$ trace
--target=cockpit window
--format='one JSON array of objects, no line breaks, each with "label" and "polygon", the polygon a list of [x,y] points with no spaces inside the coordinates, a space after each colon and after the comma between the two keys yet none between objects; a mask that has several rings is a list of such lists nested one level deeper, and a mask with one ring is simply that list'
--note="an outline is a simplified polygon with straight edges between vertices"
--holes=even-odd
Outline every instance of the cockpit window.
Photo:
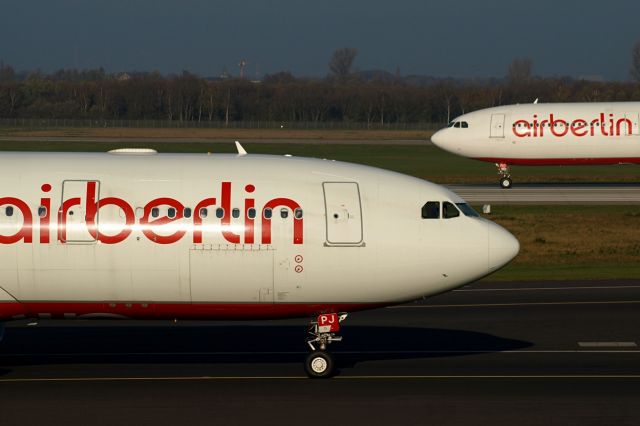
[{"label": "cockpit window", "polygon": [[479,217],[479,214],[470,206],[466,203],[456,203],[456,205],[461,212],[466,216],[471,217]]},{"label": "cockpit window", "polygon": [[422,208],[421,213],[421,217],[424,219],[439,219],[440,215],[440,203],[436,201],[430,201],[425,204]]},{"label": "cockpit window", "polygon": [[449,202],[444,202],[443,205],[443,217],[446,219],[454,218],[459,216],[460,214],[459,210],[455,207],[455,205]]},{"label": "cockpit window", "polygon": [[469,127],[468,122],[464,121],[453,121],[448,124],[448,127],[461,128],[467,128]]}]

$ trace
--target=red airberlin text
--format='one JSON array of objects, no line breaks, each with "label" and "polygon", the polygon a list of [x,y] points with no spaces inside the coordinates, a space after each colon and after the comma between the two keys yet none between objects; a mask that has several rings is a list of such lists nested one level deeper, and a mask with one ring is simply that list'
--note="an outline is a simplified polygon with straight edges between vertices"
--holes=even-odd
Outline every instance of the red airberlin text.
[{"label": "red airberlin text", "polygon": [[[0,197],[0,209],[10,207],[12,211],[16,210],[22,215],[22,223],[9,231],[7,227],[0,228],[0,244],[33,243],[35,237],[42,244],[49,244],[53,237],[59,244],[78,242],[78,234],[82,241],[95,241],[107,244],[117,244],[126,240],[135,231],[139,231],[149,240],[158,244],[172,244],[181,240],[190,232],[192,242],[196,244],[203,243],[204,236],[211,237],[213,233],[221,235],[226,242],[233,244],[255,244],[255,221],[260,221],[260,244],[272,244],[271,230],[272,212],[278,207],[289,209],[293,214],[288,216],[293,223],[293,244],[303,244],[303,222],[301,206],[290,198],[278,197],[267,201],[261,209],[256,209],[255,200],[251,195],[257,189],[251,183],[244,187],[245,198],[242,203],[242,214],[233,215],[232,182],[221,182],[220,197],[202,198],[191,211],[190,217],[185,217],[185,206],[175,198],[163,197],[152,199],[142,208],[141,214],[136,217],[136,209],[124,199],[116,197],[98,198],[98,181],[86,181],[84,197],[64,198],[56,214],[51,215],[51,198],[46,195],[53,189],[49,183],[41,186],[43,194],[37,211],[32,211],[28,203],[17,197]],[[108,206],[119,211],[118,216],[122,218],[119,222],[105,224],[105,220],[101,219],[100,210]],[[213,206],[218,206],[222,212],[219,218],[215,216]],[[74,216],[74,210],[84,211],[84,217]],[[169,209],[174,213],[169,216]],[[298,209],[301,214],[295,214]]]},{"label": "red airberlin text", "polygon": [[586,120],[581,118],[570,121],[554,117],[554,114],[550,114],[549,117],[541,120],[534,113],[532,121],[522,119],[514,122],[512,126],[512,130],[515,136],[520,138],[554,136],[560,138],[567,136],[583,137],[592,136],[602,136],[607,137],[627,135],[632,135],[633,124],[629,118],[615,118],[613,114],[600,113],[598,117],[591,120]]}]

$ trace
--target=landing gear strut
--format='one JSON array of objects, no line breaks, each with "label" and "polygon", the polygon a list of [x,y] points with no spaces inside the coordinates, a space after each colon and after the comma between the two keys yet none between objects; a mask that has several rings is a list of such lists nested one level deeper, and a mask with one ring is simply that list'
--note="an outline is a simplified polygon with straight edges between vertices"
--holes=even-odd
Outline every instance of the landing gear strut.
[{"label": "landing gear strut", "polygon": [[501,189],[510,189],[512,185],[512,181],[508,164],[504,163],[496,163],[496,167],[498,168],[498,174],[501,176],[499,181]]},{"label": "landing gear strut", "polygon": [[321,314],[314,320],[310,322],[308,333],[309,335],[306,342],[312,351],[307,357],[305,361],[305,368],[307,375],[311,378],[330,378],[334,371],[334,365],[333,358],[327,350],[328,345],[334,342],[342,341],[342,336],[335,335],[340,329],[340,323],[347,318],[347,313],[332,313],[328,314]]}]

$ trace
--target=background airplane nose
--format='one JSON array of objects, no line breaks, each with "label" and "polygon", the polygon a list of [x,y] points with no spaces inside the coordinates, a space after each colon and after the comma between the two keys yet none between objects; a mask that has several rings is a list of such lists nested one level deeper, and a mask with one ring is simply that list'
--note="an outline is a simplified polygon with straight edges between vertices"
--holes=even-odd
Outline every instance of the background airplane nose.
[{"label": "background airplane nose", "polygon": [[488,244],[489,250],[489,271],[494,271],[500,268],[509,262],[518,254],[520,247],[518,240],[508,231],[495,223],[489,223],[489,240]]},{"label": "background airplane nose", "polygon": [[431,137],[430,139],[432,143],[438,146],[442,143],[442,130],[435,132]]}]

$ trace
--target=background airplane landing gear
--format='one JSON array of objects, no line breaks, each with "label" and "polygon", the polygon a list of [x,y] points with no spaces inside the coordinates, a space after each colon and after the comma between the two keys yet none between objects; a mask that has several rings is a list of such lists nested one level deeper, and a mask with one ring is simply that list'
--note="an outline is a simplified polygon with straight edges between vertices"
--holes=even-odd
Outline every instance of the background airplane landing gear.
[{"label": "background airplane landing gear", "polygon": [[498,173],[500,176],[500,187],[503,189],[510,189],[512,185],[512,180],[510,176],[509,166],[505,163],[496,163],[496,167],[498,168]]},{"label": "background airplane landing gear", "polygon": [[307,375],[311,378],[327,378],[331,376],[333,372],[333,364],[334,364],[332,356],[327,352],[319,350],[311,352],[307,357],[305,361],[305,368]]},{"label": "background airplane landing gear", "polygon": [[305,371],[310,378],[327,378],[332,376],[334,372],[334,364],[332,356],[326,350],[330,343],[341,341],[343,337],[335,335],[340,329],[340,322],[347,318],[347,313],[331,313],[318,315],[317,319],[311,322],[309,328],[307,342],[312,351],[307,357],[305,361]]},{"label": "background airplane landing gear", "polygon": [[503,177],[501,178],[500,179],[500,184],[501,188],[506,189],[510,189],[512,185],[512,181],[510,177]]}]

